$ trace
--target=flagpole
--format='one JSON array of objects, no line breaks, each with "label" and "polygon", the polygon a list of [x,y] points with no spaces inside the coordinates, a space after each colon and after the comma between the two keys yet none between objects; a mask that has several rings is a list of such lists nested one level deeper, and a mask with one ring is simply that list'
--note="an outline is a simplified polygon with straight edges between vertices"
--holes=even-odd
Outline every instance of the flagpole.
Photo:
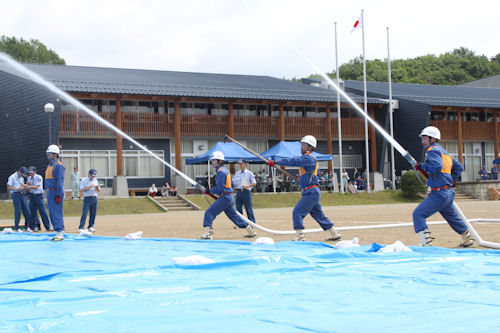
[{"label": "flagpole", "polygon": [[[392,93],[392,89],[391,66],[390,54],[389,37],[389,27],[387,27],[387,37],[388,69],[388,74],[389,96],[389,105],[390,127],[390,134],[392,138],[394,138],[393,127],[393,110]],[[396,191],[396,186],[395,163],[394,148],[391,144],[391,169],[392,189]]]},{"label": "flagpole", "polygon": [[368,131],[368,123],[367,119],[368,115],[367,106],[367,94],[366,71],[366,63],[365,50],[364,29],[365,25],[364,24],[364,11],[362,8],[361,14],[361,18],[362,40],[363,64],[363,75],[364,97],[364,111],[366,115],[365,120],[365,143],[366,165],[366,172],[367,192],[370,192],[370,178],[369,157]]},{"label": "flagpole", "polygon": [[[344,193],[344,189],[342,175],[343,171],[342,154],[342,147],[341,124],[341,114],[340,97],[340,93],[337,88],[337,110],[338,130],[338,134],[339,156],[339,179],[340,189],[341,193]],[[339,77],[338,55],[337,38],[337,22],[335,22],[335,48],[336,68],[336,72],[337,86],[340,86]]]}]

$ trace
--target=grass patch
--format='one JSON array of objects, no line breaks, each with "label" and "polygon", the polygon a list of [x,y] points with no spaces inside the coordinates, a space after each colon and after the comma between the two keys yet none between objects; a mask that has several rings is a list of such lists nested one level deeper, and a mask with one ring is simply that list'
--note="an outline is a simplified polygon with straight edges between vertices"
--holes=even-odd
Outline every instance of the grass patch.
[{"label": "grass patch", "polygon": [[[360,205],[394,204],[401,203],[417,203],[423,200],[420,198],[407,198],[402,195],[401,191],[396,191],[387,190],[371,193],[362,192],[357,195],[336,193],[332,192],[322,192],[321,201],[322,206],[337,206]],[[301,193],[295,192],[293,193],[271,193],[267,194],[257,193],[252,194],[253,208],[271,208],[294,207],[301,196]],[[203,209],[207,209],[214,199],[209,198],[210,203],[201,195],[186,195],[187,199],[198,205]]]},{"label": "grass patch", "polygon": [[[160,208],[151,201],[144,197],[140,198],[133,198],[113,199],[99,200],[97,214],[101,215],[136,214],[155,213],[163,212]],[[63,212],[64,216],[81,216],[83,204],[83,200],[65,200],[63,206]],[[12,202],[0,202],[0,219],[14,219],[14,208]]]}]

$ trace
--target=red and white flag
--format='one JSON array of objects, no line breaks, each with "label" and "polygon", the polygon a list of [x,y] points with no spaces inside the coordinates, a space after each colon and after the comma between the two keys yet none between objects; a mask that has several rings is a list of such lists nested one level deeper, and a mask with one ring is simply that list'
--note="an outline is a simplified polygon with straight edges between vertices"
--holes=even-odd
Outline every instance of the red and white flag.
[{"label": "red and white flag", "polygon": [[351,34],[352,33],[358,28],[362,26],[362,17],[360,16],[356,21],[353,26],[351,30]]}]

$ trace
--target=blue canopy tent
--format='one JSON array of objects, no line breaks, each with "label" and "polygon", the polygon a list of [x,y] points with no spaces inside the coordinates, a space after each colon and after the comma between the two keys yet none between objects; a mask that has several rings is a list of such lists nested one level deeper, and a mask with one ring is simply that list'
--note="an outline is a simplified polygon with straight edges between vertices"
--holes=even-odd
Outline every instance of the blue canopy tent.
[{"label": "blue canopy tent", "polygon": [[[279,161],[284,158],[288,158],[297,157],[301,156],[301,146],[300,142],[296,141],[290,142],[292,141],[282,141],[267,150],[260,155],[265,158],[269,160]],[[332,155],[313,152],[313,153],[318,161],[327,161],[333,159]]]},{"label": "blue canopy tent", "polygon": [[190,165],[197,164],[207,163],[210,159],[211,154],[215,151],[219,151],[223,153],[225,158],[225,162],[236,162],[242,159],[246,159],[250,161],[257,161],[255,155],[247,151],[237,144],[233,142],[218,142],[213,146],[205,153],[197,157],[193,158],[186,159],[186,164]]}]

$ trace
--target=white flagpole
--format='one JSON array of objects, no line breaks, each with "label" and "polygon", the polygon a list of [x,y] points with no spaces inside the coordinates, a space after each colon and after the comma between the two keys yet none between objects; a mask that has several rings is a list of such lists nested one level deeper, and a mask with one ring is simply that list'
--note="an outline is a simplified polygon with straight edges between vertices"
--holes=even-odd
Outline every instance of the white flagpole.
[{"label": "white flagpole", "polygon": [[[341,193],[344,193],[344,189],[342,176],[343,170],[342,155],[342,147],[341,124],[341,114],[340,97],[340,93],[337,88],[337,108],[338,130],[338,134],[339,156],[339,179],[340,189]],[[339,79],[338,53],[337,40],[337,22],[335,22],[335,48],[336,68],[336,72],[337,86],[340,86]]]},{"label": "white flagpole", "polygon": [[[390,127],[390,134],[392,138],[394,138],[393,127],[393,114],[392,91],[391,68],[390,52],[389,41],[389,27],[387,27],[387,37],[388,69],[388,74],[389,96],[389,105]],[[391,169],[392,189],[396,191],[396,186],[395,163],[394,148],[391,144]]]},{"label": "white flagpole", "polygon": [[365,120],[365,143],[366,165],[366,172],[367,192],[370,192],[370,175],[369,160],[370,162],[369,154],[368,131],[368,123],[367,119],[368,115],[367,108],[367,94],[366,71],[366,61],[365,52],[364,29],[365,26],[364,21],[364,9],[361,12],[361,18],[362,40],[363,62],[363,74],[364,96],[364,111],[366,115]]}]

